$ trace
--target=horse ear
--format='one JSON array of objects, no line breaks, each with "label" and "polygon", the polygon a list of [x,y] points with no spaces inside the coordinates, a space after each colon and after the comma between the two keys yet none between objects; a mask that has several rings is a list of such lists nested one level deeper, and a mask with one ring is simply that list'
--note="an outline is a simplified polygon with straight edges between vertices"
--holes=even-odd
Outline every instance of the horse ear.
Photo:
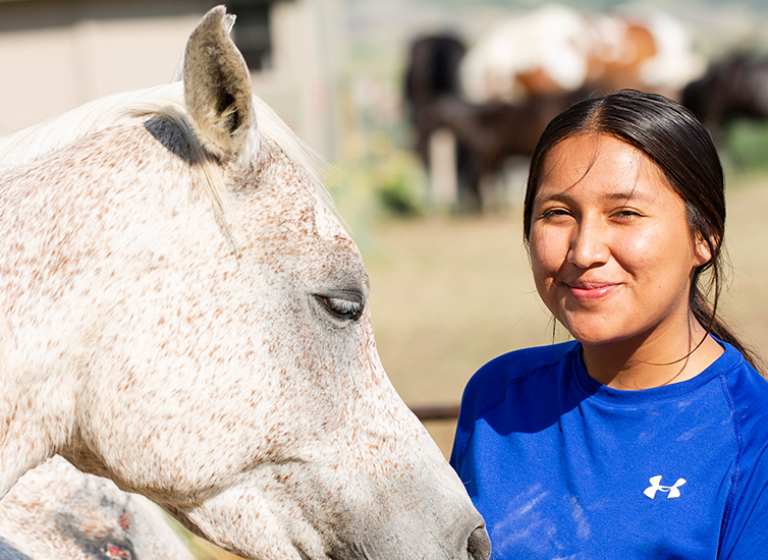
[{"label": "horse ear", "polygon": [[235,16],[226,13],[225,6],[219,6],[210,10],[202,19],[189,38],[182,63],[185,99],[188,110],[192,118],[195,131],[206,150],[223,161],[234,159],[242,152],[255,121],[249,72],[246,63],[229,35]]}]

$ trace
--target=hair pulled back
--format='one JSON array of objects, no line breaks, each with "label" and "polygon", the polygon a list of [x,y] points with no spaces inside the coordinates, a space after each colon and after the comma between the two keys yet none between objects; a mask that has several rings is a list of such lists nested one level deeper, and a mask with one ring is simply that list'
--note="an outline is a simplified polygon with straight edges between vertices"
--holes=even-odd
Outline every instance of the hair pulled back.
[{"label": "hair pulled back", "polygon": [[[542,174],[546,157],[555,145],[569,137],[582,132],[605,133],[623,141],[644,153],[659,169],[669,185],[684,201],[691,234],[706,243],[712,256],[709,261],[695,270],[692,276],[689,304],[694,316],[707,331],[716,337],[735,346],[753,366],[759,369],[757,360],[716,315],[723,277],[723,262],[722,249],[725,225],[725,203],[723,170],[711,136],[701,123],[685,108],[664,96],[631,90],[625,90],[605,96],[586,100],[571,106],[552,120],[543,133],[532,156],[524,206],[524,237],[527,245],[530,238],[533,202],[543,178]],[[699,285],[703,272],[711,270],[708,284],[704,289]],[[707,293],[712,295],[712,305],[708,302]]]}]

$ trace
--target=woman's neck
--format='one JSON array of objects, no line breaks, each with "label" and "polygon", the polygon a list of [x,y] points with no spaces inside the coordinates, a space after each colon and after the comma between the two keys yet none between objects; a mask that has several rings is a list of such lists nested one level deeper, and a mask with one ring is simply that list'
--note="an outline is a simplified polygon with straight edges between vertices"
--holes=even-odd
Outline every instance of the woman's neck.
[{"label": "woman's neck", "polygon": [[603,384],[612,388],[626,390],[642,390],[685,381],[693,378],[709,366],[723,353],[723,349],[705,330],[695,319],[691,318],[690,327],[676,336],[670,337],[668,333],[653,332],[633,339],[594,345],[583,345],[583,360],[588,373],[594,379]]}]

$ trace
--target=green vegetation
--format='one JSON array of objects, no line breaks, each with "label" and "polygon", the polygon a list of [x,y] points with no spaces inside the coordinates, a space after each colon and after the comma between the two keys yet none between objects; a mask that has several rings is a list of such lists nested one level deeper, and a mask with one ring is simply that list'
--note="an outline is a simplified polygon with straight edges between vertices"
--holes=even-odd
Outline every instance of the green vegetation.
[{"label": "green vegetation", "polygon": [[731,124],[728,128],[725,135],[726,148],[723,152],[723,158],[728,165],[738,172],[768,171],[768,123],[763,121],[745,120],[740,120]]}]

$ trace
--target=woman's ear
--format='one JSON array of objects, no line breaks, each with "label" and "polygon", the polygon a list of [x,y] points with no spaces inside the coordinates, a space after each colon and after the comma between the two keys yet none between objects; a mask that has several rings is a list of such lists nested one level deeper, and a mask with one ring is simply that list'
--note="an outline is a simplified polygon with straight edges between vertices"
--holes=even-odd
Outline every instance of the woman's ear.
[{"label": "woman's ear", "polygon": [[696,233],[695,237],[694,252],[694,264],[695,268],[701,267],[711,261],[712,257],[712,249],[710,248],[710,244],[700,233]]}]

